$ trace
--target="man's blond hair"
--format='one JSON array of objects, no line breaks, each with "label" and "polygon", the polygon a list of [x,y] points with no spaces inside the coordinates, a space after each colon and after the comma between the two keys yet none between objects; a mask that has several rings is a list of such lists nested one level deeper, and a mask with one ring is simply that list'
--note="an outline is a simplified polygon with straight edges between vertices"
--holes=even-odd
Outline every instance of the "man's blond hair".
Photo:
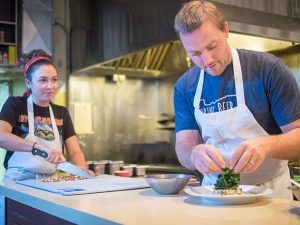
[{"label": "man's blond hair", "polygon": [[178,13],[175,18],[175,22],[174,26],[175,30],[178,34],[180,33],[184,34],[193,32],[196,29],[200,27],[205,20],[209,20],[213,22],[220,30],[224,29],[226,23],[226,19],[222,13],[218,11],[217,7],[213,4],[209,2],[201,0],[195,0],[184,4],[180,11]]}]

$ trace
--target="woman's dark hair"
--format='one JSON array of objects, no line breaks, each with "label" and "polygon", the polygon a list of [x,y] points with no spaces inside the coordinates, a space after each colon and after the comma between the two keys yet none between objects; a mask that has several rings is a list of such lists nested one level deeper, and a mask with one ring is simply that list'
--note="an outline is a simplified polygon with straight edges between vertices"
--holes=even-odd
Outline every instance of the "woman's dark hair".
[{"label": "woman's dark hair", "polygon": [[49,55],[44,51],[40,49],[35,49],[30,52],[26,54],[24,54],[23,58],[24,74],[25,78],[31,81],[33,72],[37,69],[42,65],[53,65],[51,56]]},{"label": "woman's dark hair", "polygon": [[[40,49],[35,49],[30,52],[26,54],[24,54],[23,59],[23,64],[25,80],[26,79],[30,81],[32,80],[32,75],[40,66],[45,65],[50,65],[54,66],[52,62],[52,59],[50,55],[49,55],[44,51]],[[26,90],[23,94],[23,96],[28,96],[31,94],[31,90]]]}]

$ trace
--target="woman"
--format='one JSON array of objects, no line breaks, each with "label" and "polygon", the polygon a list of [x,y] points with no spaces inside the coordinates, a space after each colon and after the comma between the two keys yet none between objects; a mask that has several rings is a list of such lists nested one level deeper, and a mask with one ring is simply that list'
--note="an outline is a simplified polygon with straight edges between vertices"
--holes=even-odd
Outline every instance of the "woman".
[{"label": "woman", "polygon": [[[56,164],[65,161],[63,153],[63,144],[65,145],[68,157],[73,164],[85,169],[84,164],[85,160],[77,139],[70,116],[66,108],[50,103],[57,91],[58,85],[58,76],[56,68],[53,64],[50,56],[42,50],[37,49],[32,51],[25,56],[24,69],[25,83],[28,89],[27,96],[19,97],[9,97],[3,106],[0,115],[0,147],[7,150],[3,166],[7,169],[4,178],[4,182],[35,178],[39,175],[53,175],[56,170]],[[33,147],[42,150],[48,153],[46,160],[39,156],[34,156],[32,153]]]}]

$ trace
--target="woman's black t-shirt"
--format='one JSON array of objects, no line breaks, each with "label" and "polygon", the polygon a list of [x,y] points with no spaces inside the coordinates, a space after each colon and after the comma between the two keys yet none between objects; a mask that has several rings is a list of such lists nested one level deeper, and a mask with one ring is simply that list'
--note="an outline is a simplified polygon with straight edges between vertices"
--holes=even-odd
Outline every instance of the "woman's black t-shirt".
[{"label": "woman's black t-shirt", "polygon": [[[26,137],[28,133],[28,124],[27,97],[9,97],[3,106],[0,115],[0,119],[9,123],[12,127],[12,133],[22,138]],[[54,135],[50,116],[49,107],[41,107],[33,103],[34,115],[34,126],[35,128],[34,135],[45,140],[49,140],[50,141],[54,140]],[[76,135],[70,115],[68,111],[65,107],[57,105],[50,103],[53,111],[57,127],[59,132],[61,144],[64,145],[65,140],[74,135]],[[4,167],[7,168],[7,163],[11,156],[15,152],[11,151],[7,151],[4,162]]]}]

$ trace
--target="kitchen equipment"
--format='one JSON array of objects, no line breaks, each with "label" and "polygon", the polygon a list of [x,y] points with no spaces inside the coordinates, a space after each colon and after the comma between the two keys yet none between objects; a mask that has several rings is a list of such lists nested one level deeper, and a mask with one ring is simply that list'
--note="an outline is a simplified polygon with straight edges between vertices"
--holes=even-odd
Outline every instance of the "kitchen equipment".
[{"label": "kitchen equipment", "polygon": [[122,165],[123,165],[124,161],[115,161],[109,160],[107,165],[106,166],[105,173],[107,174],[114,175],[115,171],[121,170],[120,169]]},{"label": "kitchen equipment", "polygon": [[85,161],[85,163],[86,169],[93,170],[93,161]]},{"label": "kitchen equipment", "polygon": [[67,173],[72,174],[77,176],[81,176],[87,178],[94,178],[96,177],[92,175],[87,172],[87,171],[68,162],[62,162],[64,163],[60,163],[57,165],[57,169],[58,169]]},{"label": "kitchen equipment", "polygon": [[149,166],[143,165],[136,165],[133,169],[133,176],[137,176],[137,177],[141,176],[145,176],[146,174],[146,168]]},{"label": "kitchen equipment", "polygon": [[[64,163],[60,163],[57,165],[57,169],[61,170],[68,173],[78,176],[81,176],[87,178],[92,178],[96,177],[90,174],[85,170],[81,169],[81,168],[74,165],[68,162],[62,162]],[[32,151],[32,154],[35,155],[42,156],[40,157],[46,158],[48,157],[48,153],[44,151],[40,150],[36,148],[35,147]]]},{"label": "kitchen equipment", "polygon": [[92,169],[96,176],[103,174],[104,174],[105,170],[105,165],[106,165],[108,161],[102,160],[104,161],[93,161],[92,165]]},{"label": "kitchen equipment", "polygon": [[100,175],[93,179],[87,179],[71,181],[49,182],[45,182],[41,179],[31,179],[19,181],[15,181],[19,184],[25,185],[30,187],[39,189],[63,195],[75,195],[82,194],[95,193],[115,191],[128,190],[145,188],[149,188],[149,185],[144,178],[136,178],[122,177],[103,174],[105,175]]},{"label": "kitchen equipment", "polygon": [[129,173],[130,178],[132,175],[133,177],[133,171],[136,166],[137,165],[130,164],[132,165],[123,165],[121,168],[122,170],[130,172]]},{"label": "kitchen equipment", "polygon": [[294,166],[292,168],[291,166],[292,172],[292,174],[295,175],[300,175],[300,167]]},{"label": "kitchen equipment", "polygon": [[230,195],[225,195],[217,194],[216,195],[214,186],[203,186],[191,187],[189,186],[185,188],[185,192],[190,195],[198,197],[200,197],[201,201],[205,203],[216,205],[230,205],[247,204],[252,203],[264,197],[272,197],[274,191],[270,189],[266,189],[255,186],[249,185],[240,185],[239,188],[241,188],[244,193],[245,194],[237,195],[238,194]]},{"label": "kitchen equipment", "polygon": [[299,183],[296,181],[292,179],[290,179],[291,183],[291,186],[287,187],[291,190],[292,190],[293,194],[298,201],[300,201],[300,183]]},{"label": "kitchen equipment", "polygon": [[153,190],[160,194],[168,194],[168,195],[172,194],[176,194],[180,192],[187,184],[192,176],[193,175],[183,174],[153,174],[149,175],[146,175],[145,178]]},{"label": "kitchen equipment", "polygon": [[129,177],[130,176],[130,172],[125,170],[120,170],[122,171],[115,171],[114,175],[117,176],[125,177]]}]

